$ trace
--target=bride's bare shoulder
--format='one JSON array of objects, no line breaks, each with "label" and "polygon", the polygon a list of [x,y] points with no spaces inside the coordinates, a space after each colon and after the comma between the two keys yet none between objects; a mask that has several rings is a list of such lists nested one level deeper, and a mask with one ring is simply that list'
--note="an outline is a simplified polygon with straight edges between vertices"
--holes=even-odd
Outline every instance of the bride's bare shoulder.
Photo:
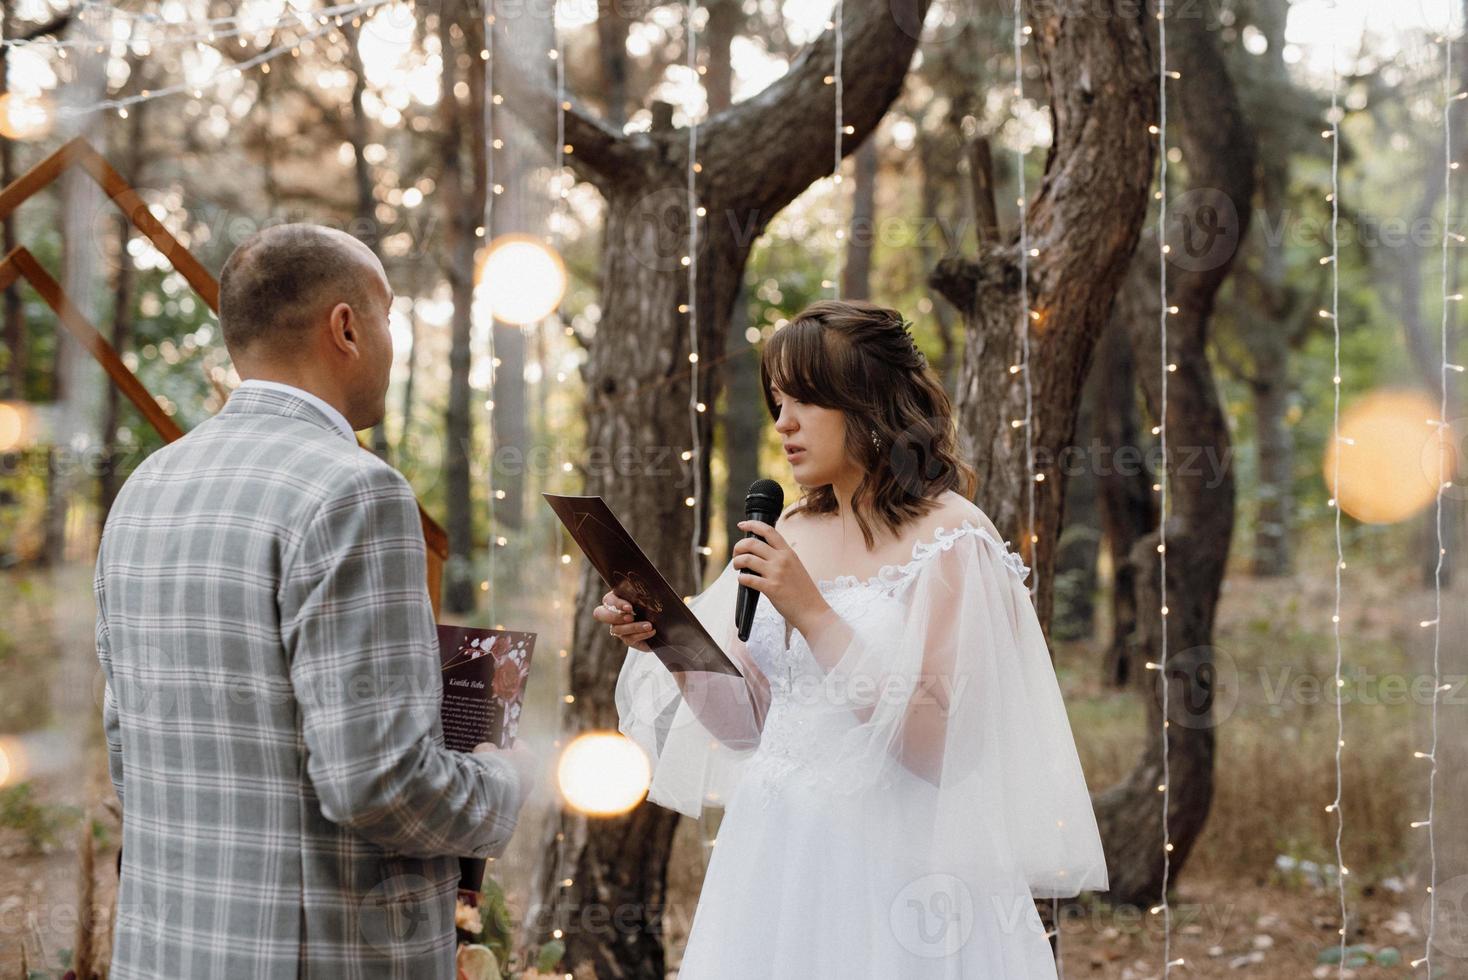
[{"label": "bride's bare shoulder", "polygon": [[795,526],[809,518],[804,499],[798,499],[786,507],[777,519],[776,525],[782,532]]},{"label": "bride's bare shoulder", "polygon": [[962,526],[965,521],[973,524],[999,540],[999,534],[991,519],[972,501],[953,490],[947,490],[938,499],[938,506],[926,515],[922,523],[930,530],[941,528],[948,530]]}]

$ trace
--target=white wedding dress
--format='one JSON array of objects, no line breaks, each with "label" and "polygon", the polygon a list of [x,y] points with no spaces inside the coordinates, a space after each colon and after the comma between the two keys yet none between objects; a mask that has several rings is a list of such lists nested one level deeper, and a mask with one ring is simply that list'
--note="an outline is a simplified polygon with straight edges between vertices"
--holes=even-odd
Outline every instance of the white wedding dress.
[{"label": "white wedding dress", "polygon": [[863,579],[846,575],[817,585],[846,628],[808,644],[762,596],[748,643],[739,641],[733,627],[736,574],[731,565],[689,605],[749,680],[702,672],[688,676],[685,696],[656,656],[630,650],[615,692],[622,731],[643,746],[655,764],[649,800],[696,817],[704,806],[726,806],[679,973],[680,980],[928,980],[1055,980],[1057,970],[1033,899],[1106,889],[1108,878],[1095,819],[1045,641],[1023,582],[1029,572],[977,510],[953,529],[937,527],[914,546],[912,560]]}]

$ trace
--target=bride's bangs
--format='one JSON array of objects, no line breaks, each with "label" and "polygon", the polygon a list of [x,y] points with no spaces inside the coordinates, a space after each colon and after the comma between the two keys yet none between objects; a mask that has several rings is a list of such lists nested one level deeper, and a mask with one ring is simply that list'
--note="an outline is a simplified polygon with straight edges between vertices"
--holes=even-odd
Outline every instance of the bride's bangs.
[{"label": "bride's bangs", "polygon": [[760,366],[762,387],[767,408],[772,418],[778,418],[778,408],[773,397],[774,387],[800,401],[824,407],[840,407],[833,398],[841,390],[832,359],[826,348],[825,330],[818,320],[796,319],[777,329],[764,346]]}]

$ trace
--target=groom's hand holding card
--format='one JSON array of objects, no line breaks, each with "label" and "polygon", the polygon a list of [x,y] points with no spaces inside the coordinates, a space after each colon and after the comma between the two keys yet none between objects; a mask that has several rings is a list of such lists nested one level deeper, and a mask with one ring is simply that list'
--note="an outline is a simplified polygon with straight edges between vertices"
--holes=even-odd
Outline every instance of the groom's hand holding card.
[{"label": "groom's hand holding card", "polygon": [[[539,767],[533,753],[515,741],[536,633],[438,625],[442,677],[441,719],[446,748],[463,752],[500,752],[515,767],[520,779],[522,796],[530,792]],[[486,860],[474,858],[461,858],[460,892],[477,894],[483,885]]]}]

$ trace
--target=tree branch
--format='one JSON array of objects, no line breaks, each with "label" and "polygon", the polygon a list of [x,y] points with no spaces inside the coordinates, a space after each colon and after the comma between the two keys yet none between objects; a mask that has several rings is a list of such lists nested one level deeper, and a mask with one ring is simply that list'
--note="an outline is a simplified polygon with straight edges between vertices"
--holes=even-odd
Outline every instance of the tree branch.
[{"label": "tree branch", "polygon": [[[834,129],[835,85],[825,83],[835,72],[835,36],[829,29],[801,51],[785,75],[753,97],[711,117],[700,128],[701,158],[709,198],[732,205],[758,210],[765,221],[817,179],[833,170],[836,146]],[[841,155],[854,152],[874,129],[902,87],[931,0],[856,0],[844,4],[843,43],[843,123],[852,130],[842,135]],[[748,166],[750,152],[759,150],[759,167]]]}]

